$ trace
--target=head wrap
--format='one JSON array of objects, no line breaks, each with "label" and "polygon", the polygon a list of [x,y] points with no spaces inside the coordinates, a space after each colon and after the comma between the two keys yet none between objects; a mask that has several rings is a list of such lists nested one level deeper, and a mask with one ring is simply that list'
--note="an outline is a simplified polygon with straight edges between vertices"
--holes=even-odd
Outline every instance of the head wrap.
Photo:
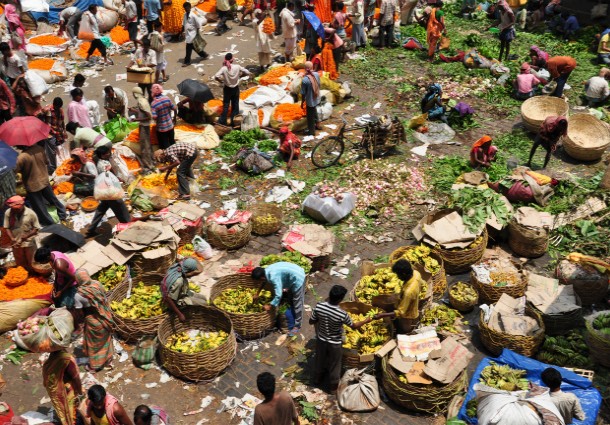
[{"label": "head wrap", "polygon": [[491,136],[485,135],[478,140],[474,143],[472,148],[473,150],[477,148],[479,148],[485,144],[491,142],[492,140]]},{"label": "head wrap", "polygon": [[143,96],[143,89],[138,86],[136,86],[132,88],[132,93],[137,99],[138,97],[139,96]]},{"label": "head wrap", "polygon": [[15,6],[11,4],[7,4],[4,9],[5,15],[6,20],[11,23],[15,25],[25,31],[25,29],[22,24],[20,17]]},{"label": "head wrap", "polygon": [[18,195],[17,195],[10,197],[5,203],[6,206],[12,209],[17,209],[24,205],[25,203],[25,198],[22,197]]},{"label": "head wrap", "polygon": [[196,259],[189,257],[182,261],[174,263],[168,270],[161,284],[161,289],[163,294],[166,295],[169,293],[172,287],[178,279],[183,278],[185,282],[182,283],[187,283],[186,280],[187,280],[186,274],[197,270],[199,263]]},{"label": "head wrap", "polygon": [[140,87],[137,86],[132,89],[132,93],[137,101],[138,101],[138,108],[144,112],[149,113],[152,117],[152,111],[150,105],[147,98],[144,96],[143,91]]},{"label": "head wrap", "polygon": [[85,284],[91,281],[91,277],[87,271],[87,270],[83,268],[80,268],[76,270],[74,274],[76,282],[80,285]]},{"label": "head wrap", "polygon": [[162,94],[163,92],[163,87],[159,84],[153,84],[151,90],[152,97],[156,97]]},{"label": "head wrap", "polygon": [[232,58],[230,59],[226,59],[226,57],[223,61],[223,66],[225,66],[230,72],[231,68],[231,65],[234,59]]},{"label": "head wrap", "polygon": [[561,137],[567,135],[567,125],[568,123],[566,117],[562,116],[550,116],[545,119],[541,126],[540,133],[539,133],[542,138],[548,140],[552,143],[551,146],[551,150],[554,151],[557,143]]},{"label": "head wrap", "polygon": [[70,152],[71,156],[75,156],[78,157],[82,164],[84,164],[90,161],[85,152],[82,148],[77,148],[75,149],[74,149]]},{"label": "head wrap", "polygon": [[313,73],[313,65],[311,61],[308,61],[304,63],[304,64],[306,72],[306,76],[310,81],[312,87],[314,98],[316,98],[317,99],[319,95],[320,89],[318,81]]},{"label": "head wrap", "polygon": [[289,131],[288,127],[284,126],[282,127],[281,127],[279,131],[281,135],[282,134],[288,134],[290,130]]},{"label": "head wrap", "polygon": [[541,50],[538,46],[534,45],[533,44],[530,48],[531,51],[535,52],[537,57],[544,60],[545,62],[548,61],[549,57],[548,53],[545,52]]}]

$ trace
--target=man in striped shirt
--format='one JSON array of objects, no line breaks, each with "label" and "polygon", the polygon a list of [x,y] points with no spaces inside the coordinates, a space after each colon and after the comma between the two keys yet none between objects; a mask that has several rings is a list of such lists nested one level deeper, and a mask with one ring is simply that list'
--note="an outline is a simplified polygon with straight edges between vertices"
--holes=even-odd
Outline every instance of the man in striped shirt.
[{"label": "man in striped shirt", "polygon": [[357,329],[370,322],[376,318],[367,318],[361,322],[353,323],[348,313],[341,309],[339,305],[343,300],[347,292],[346,288],[340,285],[334,285],[331,289],[329,294],[328,301],[317,304],[312,313],[309,323],[316,325],[317,340],[316,343],[315,366],[314,385],[321,385],[325,371],[329,377],[331,393],[336,391],[340,380],[342,352],[343,332],[343,324],[353,329]]},{"label": "man in striped shirt", "polygon": [[156,129],[158,142],[161,149],[166,149],[175,143],[174,125],[175,125],[177,118],[177,108],[169,98],[163,94],[163,89],[161,85],[157,84],[153,84],[151,90],[153,100],[150,105],[151,106],[152,116],[156,123]]},{"label": "man in striped shirt", "polygon": [[198,155],[196,146],[194,144],[185,142],[180,142],[165,149],[160,149],[154,152],[154,156],[155,160],[160,163],[167,163],[169,164],[158,168],[160,172],[167,172],[165,179],[167,179],[173,168],[178,167],[177,172],[177,177],[179,188],[179,200],[190,200],[190,189],[189,178],[194,179],[195,177],[192,170],[192,167]]}]

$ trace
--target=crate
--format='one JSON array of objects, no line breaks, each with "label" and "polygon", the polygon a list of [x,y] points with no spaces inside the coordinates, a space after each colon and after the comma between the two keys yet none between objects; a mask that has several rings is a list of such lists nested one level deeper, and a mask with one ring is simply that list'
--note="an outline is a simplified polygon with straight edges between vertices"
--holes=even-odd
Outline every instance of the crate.
[{"label": "crate", "polygon": [[146,72],[134,71],[127,69],[127,82],[142,84],[153,84],[154,82],[155,71],[153,70]]}]

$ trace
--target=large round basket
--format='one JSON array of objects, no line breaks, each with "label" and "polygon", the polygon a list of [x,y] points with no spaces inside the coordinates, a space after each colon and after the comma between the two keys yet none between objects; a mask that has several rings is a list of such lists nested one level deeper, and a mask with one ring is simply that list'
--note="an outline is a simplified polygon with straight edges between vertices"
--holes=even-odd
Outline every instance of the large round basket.
[{"label": "large round basket", "polygon": [[202,230],[203,226],[203,220],[200,218],[191,225],[186,225],[180,229],[176,232],[180,238],[179,245],[180,246],[187,244],[191,244],[194,237],[200,234]]},{"label": "large round basket", "polygon": [[521,115],[525,128],[529,131],[534,132],[538,132],[545,119],[550,116],[568,116],[569,106],[563,99],[549,96],[535,96],[524,101],[521,107]]},{"label": "large round basket", "polygon": [[434,250],[439,253],[439,254],[443,260],[445,269],[448,274],[459,274],[467,272],[472,264],[474,264],[482,258],[486,248],[488,240],[488,233],[485,228],[480,236],[481,240],[479,240],[474,244],[462,249],[448,250],[439,247]]},{"label": "large round basket", "polygon": [[[156,335],[160,323],[167,317],[166,313],[156,316],[144,319],[134,319],[124,318],[118,315],[111,309],[111,312],[114,324],[114,329],[119,336],[125,340],[131,342],[136,341],[143,336],[152,335]],[[126,298],[130,281],[123,281],[117,285],[114,289],[108,296],[108,300],[109,304],[114,301],[119,302]],[[140,279],[133,279],[132,283],[135,287],[136,282],[140,282]]]},{"label": "large round basket", "polygon": [[548,229],[542,228],[533,229],[520,224],[514,219],[509,222],[508,228],[509,236],[508,243],[513,252],[519,256],[530,258],[537,258],[545,254],[548,248],[549,234]]},{"label": "large round basket", "polygon": [[[429,257],[433,258],[440,264],[440,270],[431,275],[433,286],[434,299],[442,298],[447,288],[447,282],[443,259],[437,252],[431,252]],[[389,258],[390,263],[394,263],[409,251],[414,249],[418,246],[402,246],[392,252]]]},{"label": "large round basket", "polygon": [[544,340],[545,332],[545,326],[541,317],[531,306],[527,305],[525,309],[525,314],[530,317],[534,318],[540,328],[534,335],[526,336],[513,335],[497,331],[490,328],[484,320],[484,312],[480,311],[479,329],[481,341],[486,348],[494,355],[499,355],[505,347],[506,348],[528,357],[533,356],[538,350]]},{"label": "large round basket", "polygon": [[471,287],[475,292],[477,294],[475,299],[469,302],[464,300],[459,300],[452,295],[451,289],[455,284],[451,285],[449,288],[448,295],[449,301],[452,307],[457,310],[461,312],[468,312],[472,310],[477,304],[478,306],[479,297],[477,289],[471,283],[465,282],[460,282]]},{"label": "large round basket", "polygon": [[209,226],[205,227],[205,235],[206,239],[211,246],[218,249],[227,250],[233,250],[238,249],[246,245],[249,241],[251,237],[252,225],[250,221],[243,228],[232,233],[228,233],[222,234],[211,230]]},{"label": "large round basket", "polygon": [[586,342],[590,349],[590,352],[596,362],[605,367],[610,367],[610,335],[605,334],[593,328],[592,322],[594,321],[596,317],[602,314],[608,314],[608,311],[600,311],[585,318],[585,323],[587,331],[585,337]]},{"label": "large round basket", "polygon": [[[582,326],[583,322],[583,313],[581,308],[562,314],[548,314],[544,313],[532,305],[532,309],[540,315],[545,325],[545,334],[550,336],[563,335],[575,328]],[[580,307],[581,305],[580,299],[577,294],[575,294],[576,304]]]},{"label": "large round basket", "polygon": [[[342,366],[344,370],[355,368],[361,369],[369,365],[375,361],[375,358],[369,359],[362,359],[357,350],[344,348],[342,358]],[[340,305],[341,309],[349,313],[356,314],[365,314],[375,307],[359,302],[342,302]],[[388,333],[386,342],[392,338],[394,330],[391,320],[384,318],[384,321],[389,332]]]},{"label": "large round basket", "polygon": [[[265,311],[258,313],[241,314],[225,312],[231,320],[235,331],[240,338],[244,339],[255,339],[264,336],[266,332],[275,327],[277,310],[273,308],[270,312]],[[240,273],[238,274],[228,275],[220,278],[213,286],[210,293],[210,302],[213,306],[215,301],[224,290],[240,287],[259,289],[260,283],[251,278],[250,274],[246,273]],[[271,285],[267,284],[264,288],[272,291]]]},{"label": "large round basket", "polygon": [[387,356],[382,359],[382,385],[387,395],[393,402],[402,407],[412,411],[428,414],[437,414],[445,411],[453,397],[464,391],[467,385],[467,373],[465,369],[452,383],[445,385],[436,383],[428,385],[418,385],[405,383],[400,380],[398,375],[389,362]]},{"label": "large round basket", "polygon": [[592,266],[571,262],[567,260],[562,260],[558,265],[556,269],[556,276],[562,284],[573,285],[574,291],[579,297],[583,306],[587,306],[602,302],[608,292],[609,286],[609,280],[608,275],[600,272]]},{"label": "large round basket", "polygon": [[147,285],[150,281],[151,284],[153,280],[160,282],[157,276],[164,276],[168,269],[176,260],[176,251],[173,249],[167,248],[167,253],[155,258],[150,258],[147,251],[141,252],[132,257],[131,262],[131,272],[132,276],[138,276],[139,280],[145,282]]},{"label": "large round basket", "polygon": [[[270,235],[277,232],[281,228],[283,215],[281,209],[276,205],[265,203],[260,203],[251,208],[252,215],[251,219],[252,227],[252,233],[262,236]],[[269,215],[276,219],[272,222],[268,223],[257,222],[257,218],[268,216]]]},{"label": "large round basket", "polygon": [[[236,351],[236,341],[231,321],[226,313],[212,306],[190,306],[180,309],[186,318],[185,322],[180,322],[174,314],[165,318],[161,323],[158,330],[158,339],[160,343],[160,357],[162,365],[169,373],[178,378],[193,381],[200,381],[213,379],[221,373],[233,361]],[[224,331],[229,334],[227,340],[217,348],[198,353],[189,354],[177,352],[166,347],[167,339],[174,334],[188,331],[194,329],[205,332]]]},{"label": "large round basket", "polygon": [[478,280],[475,273],[471,271],[471,282],[479,294],[479,298],[482,303],[491,304],[497,302],[504,293],[509,295],[515,299],[524,295],[527,288],[527,277],[520,264],[513,262],[518,271],[518,283],[514,285],[504,286],[494,286],[491,284],[484,283]]},{"label": "large round basket", "polygon": [[568,127],[567,136],[563,138],[563,146],[568,155],[578,160],[585,161],[594,161],[600,159],[608,146],[610,146],[610,129],[608,125],[589,114],[576,114],[568,118]]}]

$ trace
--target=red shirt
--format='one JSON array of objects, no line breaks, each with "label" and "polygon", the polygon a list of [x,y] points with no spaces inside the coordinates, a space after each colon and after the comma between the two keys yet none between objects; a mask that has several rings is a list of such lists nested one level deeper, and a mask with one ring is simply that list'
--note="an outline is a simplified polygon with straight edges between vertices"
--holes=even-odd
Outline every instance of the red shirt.
[{"label": "red shirt", "polygon": [[547,62],[547,69],[553,78],[556,78],[563,74],[570,73],[576,68],[577,64],[576,60],[574,58],[567,56],[558,56],[550,58]]}]

